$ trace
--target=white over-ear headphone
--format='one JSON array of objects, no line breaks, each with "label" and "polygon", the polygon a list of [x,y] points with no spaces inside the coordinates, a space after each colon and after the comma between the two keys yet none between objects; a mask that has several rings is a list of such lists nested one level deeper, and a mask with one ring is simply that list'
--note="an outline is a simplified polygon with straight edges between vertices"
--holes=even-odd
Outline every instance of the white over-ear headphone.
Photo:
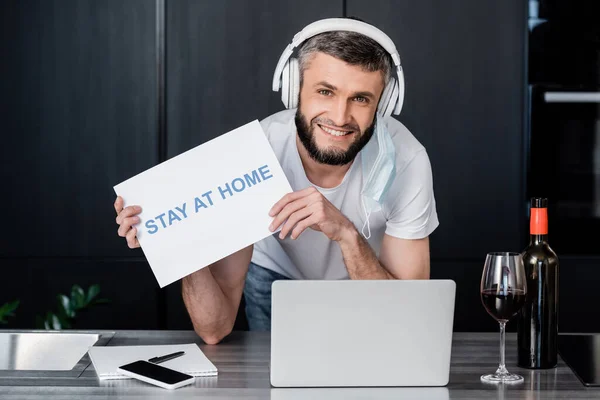
[{"label": "white over-ear headphone", "polygon": [[311,37],[321,33],[332,31],[348,31],[362,34],[376,41],[390,54],[397,71],[397,78],[391,77],[383,92],[378,105],[378,110],[384,117],[393,114],[399,115],[403,105],[405,89],[404,78],[399,55],[393,42],[385,33],[373,26],[357,20],[342,18],[330,18],[317,21],[310,24],[294,36],[292,41],[283,52],[277,64],[274,74],[272,88],[276,92],[281,88],[282,100],[287,109],[298,107],[300,84],[300,75],[298,59],[292,55],[295,48]]}]

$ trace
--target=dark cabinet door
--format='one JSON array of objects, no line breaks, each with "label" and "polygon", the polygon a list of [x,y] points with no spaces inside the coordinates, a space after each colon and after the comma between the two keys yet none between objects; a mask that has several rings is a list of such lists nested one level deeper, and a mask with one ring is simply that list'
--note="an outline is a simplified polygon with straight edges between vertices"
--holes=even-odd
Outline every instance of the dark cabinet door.
[{"label": "dark cabinet door", "polygon": [[[293,36],[309,23],[322,18],[343,16],[343,1],[318,1],[267,0],[257,1],[233,0],[220,1],[200,0],[166,1],[166,32],[167,142],[168,156],[173,157],[187,150],[255,119],[262,119],[273,113],[284,109],[280,94],[271,90],[273,74],[278,60],[285,47],[292,41]],[[180,284],[167,287],[168,327],[172,329],[189,329],[191,325],[181,298]],[[246,329],[244,312],[242,308],[237,318],[235,329]]]},{"label": "dark cabinet door", "polygon": [[134,254],[116,234],[113,186],[118,183],[154,165],[158,161],[156,117],[155,3],[147,0],[32,0],[26,1],[11,0],[0,2],[0,108],[2,115],[0,126],[2,144],[0,148],[2,195],[0,199],[3,227],[0,234],[0,257],[22,257],[121,256]]},{"label": "dark cabinet door", "polygon": [[432,258],[457,258],[474,257],[483,260],[487,251],[519,250],[524,246],[522,232],[525,208],[524,189],[523,149],[525,81],[526,2],[490,2],[474,0],[463,0],[456,2],[392,0],[347,0],[347,16],[355,16],[375,25],[388,34],[395,43],[401,56],[406,82],[405,105],[399,119],[426,147],[432,163],[436,201],[441,225],[432,236]]},{"label": "dark cabinet door", "polygon": [[309,23],[322,18],[343,16],[343,0],[322,2],[318,0],[296,1],[265,0],[259,1],[233,0],[220,1],[204,0],[198,1],[186,0],[182,1],[167,1],[166,45],[167,61],[167,117],[168,155],[171,157],[255,119],[261,119],[284,108],[279,95],[271,90],[273,74],[280,55],[296,33]]}]

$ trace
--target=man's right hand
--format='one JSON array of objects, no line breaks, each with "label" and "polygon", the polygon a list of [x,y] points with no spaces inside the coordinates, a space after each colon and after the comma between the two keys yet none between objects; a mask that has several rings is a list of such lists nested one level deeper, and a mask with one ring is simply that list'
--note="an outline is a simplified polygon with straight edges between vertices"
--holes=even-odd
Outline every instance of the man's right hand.
[{"label": "man's right hand", "polygon": [[117,213],[116,222],[119,226],[118,231],[118,235],[125,238],[130,249],[141,247],[136,236],[137,230],[133,225],[140,222],[140,218],[137,216],[142,210],[140,206],[134,205],[123,208],[124,202],[121,196],[118,196],[115,201],[114,206],[116,213]]}]

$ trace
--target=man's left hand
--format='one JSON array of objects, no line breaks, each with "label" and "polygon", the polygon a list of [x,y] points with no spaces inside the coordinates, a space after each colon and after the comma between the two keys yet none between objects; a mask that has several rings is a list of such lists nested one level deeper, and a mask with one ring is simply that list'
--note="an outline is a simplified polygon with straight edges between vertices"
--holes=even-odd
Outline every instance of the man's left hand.
[{"label": "man's left hand", "polygon": [[284,224],[279,235],[280,239],[284,239],[291,231],[291,238],[296,239],[305,229],[309,227],[314,230],[322,232],[331,240],[339,242],[348,234],[355,230],[353,223],[349,220],[314,187],[310,187],[303,190],[286,194],[282,199],[275,204],[269,213],[270,216],[275,217],[269,228],[272,232],[283,223]]}]

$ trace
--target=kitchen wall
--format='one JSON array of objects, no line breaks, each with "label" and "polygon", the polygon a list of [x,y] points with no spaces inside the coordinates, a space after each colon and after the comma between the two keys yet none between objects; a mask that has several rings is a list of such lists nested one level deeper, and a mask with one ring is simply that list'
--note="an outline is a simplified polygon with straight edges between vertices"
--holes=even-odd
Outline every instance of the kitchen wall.
[{"label": "kitchen wall", "polygon": [[[519,251],[527,244],[527,202],[524,189],[524,138],[526,118],[527,5],[521,2],[371,0],[304,1],[182,0],[32,0],[26,1],[9,0],[1,3],[0,67],[1,153],[4,196],[0,199],[4,225],[0,238],[0,303],[18,298],[22,303],[8,327],[33,328],[36,316],[54,308],[56,294],[68,292],[74,283],[86,286],[97,282],[111,303],[86,312],[77,322],[79,328],[140,329],[191,329],[181,298],[179,282],[160,290],[140,249],[130,250],[116,232],[113,185],[148,168],[253,119],[262,118],[283,108],[278,94],[270,91],[275,62],[294,34],[308,23],[324,17],[356,16],[383,29],[397,43],[406,77],[406,101],[400,119],[425,146],[431,159],[440,225],[431,238],[432,278],[453,278],[457,283],[455,331],[497,330],[496,323],[485,313],[479,298],[479,280],[487,251]],[[597,323],[564,316],[562,328],[583,331],[597,328]],[[563,273],[560,281],[573,293],[580,286],[572,274]],[[561,307],[576,308],[575,300],[570,296],[561,298]],[[246,328],[242,312],[235,327]]]}]

